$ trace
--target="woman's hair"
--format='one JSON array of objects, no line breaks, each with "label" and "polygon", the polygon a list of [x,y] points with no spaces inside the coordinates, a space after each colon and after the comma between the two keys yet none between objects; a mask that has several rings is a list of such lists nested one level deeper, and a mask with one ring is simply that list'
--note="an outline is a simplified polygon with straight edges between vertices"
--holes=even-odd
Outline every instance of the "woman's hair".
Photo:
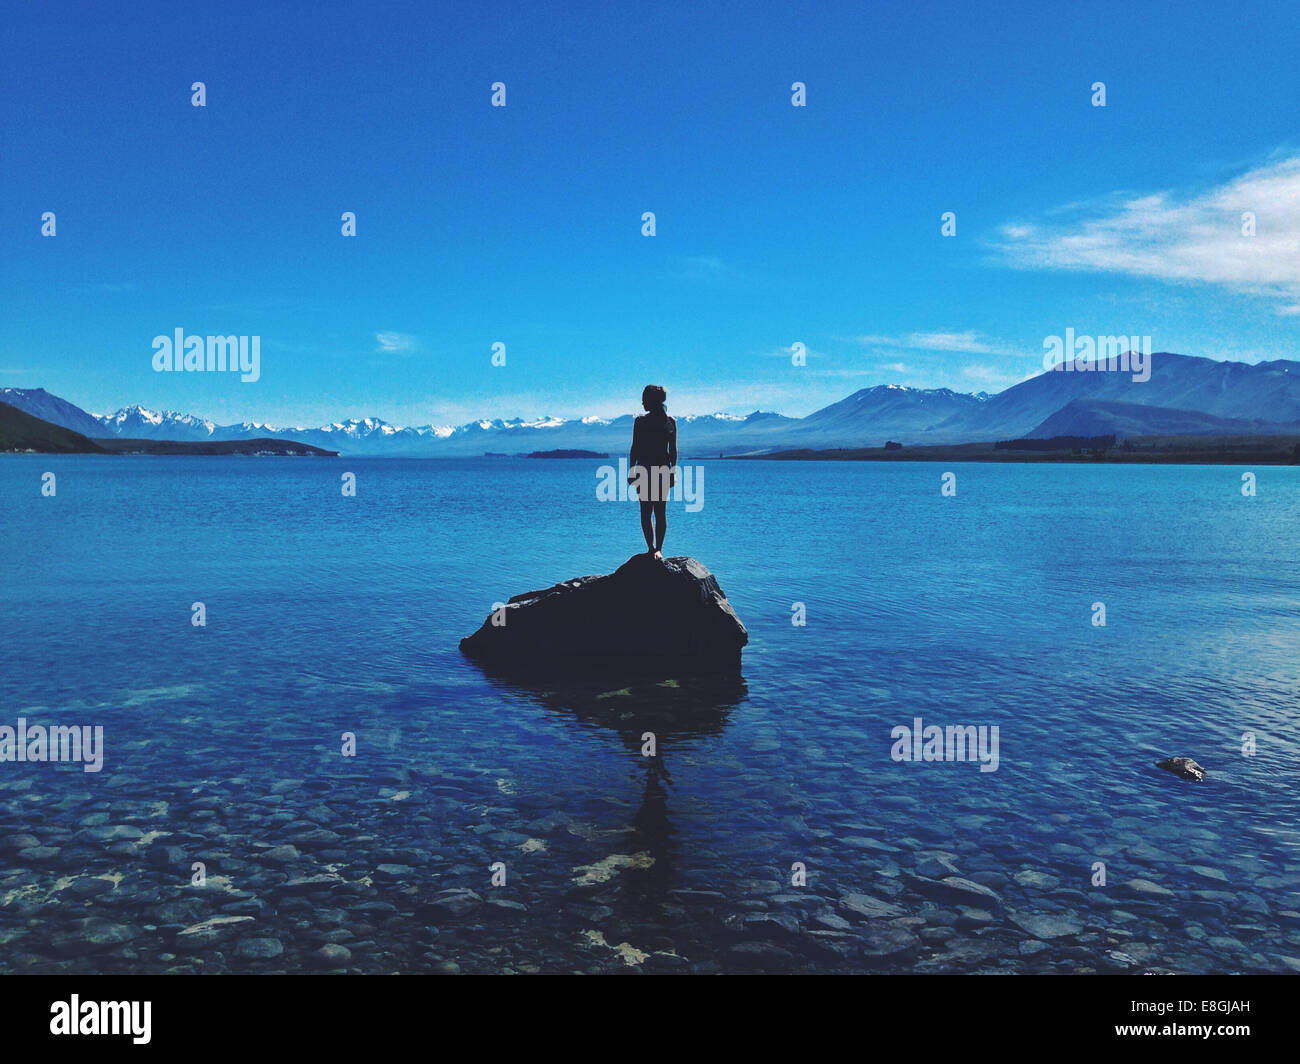
[{"label": "woman's hair", "polygon": [[642,402],[649,408],[651,413],[656,413],[662,416],[666,416],[665,406],[667,394],[666,389],[659,385],[651,384],[645,387],[642,394]]}]

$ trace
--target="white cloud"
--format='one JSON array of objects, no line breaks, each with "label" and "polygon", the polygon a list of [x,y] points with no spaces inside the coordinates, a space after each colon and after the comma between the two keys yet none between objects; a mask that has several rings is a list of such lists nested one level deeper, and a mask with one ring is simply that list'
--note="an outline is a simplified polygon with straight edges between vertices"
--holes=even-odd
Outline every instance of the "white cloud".
[{"label": "white cloud", "polygon": [[1023,355],[1025,351],[994,340],[972,330],[960,332],[915,332],[898,336],[868,335],[857,337],[857,342],[868,347],[881,347],[904,350],[987,355]]},{"label": "white cloud", "polygon": [[[1007,263],[1021,269],[1076,270],[1118,273],[1170,282],[1217,284],[1233,291],[1292,302],[1300,292],[1300,157],[1296,157],[1269,164],[1247,172],[1219,186],[1199,191],[1165,191],[1136,196],[1110,196],[1106,200],[1047,213],[1051,221],[1006,224],[993,245]],[[1256,236],[1242,235],[1244,213],[1255,215]]]},{"label": "white cloud", "polygon": [[396,352],[408,352],[414,350],[416,345],[415,337],[405,334],[394,332],[378,332],[374,335],[378,351],[387,353]]},{"label": "white cloud", "polygon": [[720,257],[712,255],[675,256],[668,268],[670,274],[678,279],[705,282],[713,282],[737,279],[738,274],[735,268]]},{"label": "white cloud", "polygon": [[1034,369],[1021,373],[1009,373],[986,366],[978,365],[963,366],[960,372],[963,378],[975,381],[985,386],[985,389],[1001,390],[1036,376],[1040,370]]}]

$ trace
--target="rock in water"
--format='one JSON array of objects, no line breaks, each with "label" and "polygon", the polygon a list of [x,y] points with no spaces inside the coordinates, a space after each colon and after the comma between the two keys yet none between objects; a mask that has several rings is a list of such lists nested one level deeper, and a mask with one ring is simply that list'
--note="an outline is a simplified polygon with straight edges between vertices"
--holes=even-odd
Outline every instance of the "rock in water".
[{"label": "rock in water", "polygon": [[677,674],[738,673],[747,633],[710,571],[692,557],[672,557],[657,562],[648,553],[634,556],[611,574],[576,578],[542,590],[514,596],[496,616],[490,615],[477,632],[459,642],[463,654],[499,668],[555,666],[643,674]]},{"label": "rock in water", "polygon": [[1189,757],[1174,757],[1157,762],[1156,766],[1174,774],[1185,780],[1200,782],[1205,779],[1206,773],[1202,766]]}]

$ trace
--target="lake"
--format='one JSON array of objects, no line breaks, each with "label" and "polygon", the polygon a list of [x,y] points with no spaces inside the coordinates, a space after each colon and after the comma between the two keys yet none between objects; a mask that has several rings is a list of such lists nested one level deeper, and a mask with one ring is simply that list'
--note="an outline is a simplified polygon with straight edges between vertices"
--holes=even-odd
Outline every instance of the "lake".
[{"label": "lake", "polygon": [[[0,762],[0,972],[543,971],[1239,972],[1300,970],[1300,560],[1300,467],[1260,467],[1256,496],[1244,496],[1238,467],[704,461],[694,470],[703,506],[670,505],[666,555],[693,555],[712,571],[749,632],[741,679],[524,688],[486,675],[457,650],[500,600],[577,576],[611,571],[642,547],[635,503],[598,501],[598,460],[23,456],[0,457],[0,544],[6,564],[0,600],[0,724],[103,726],[103,770],[65,763]],[[971,761],[895,761],[893,731],[922,724],[998,728],[996,772]],[[1153,767],[1174,754],[1196,758],[1209,778],[1192,784]],[[647,727],[659,738],[657,762],[640,752]],[[956,472],[956,495],[941,495],[941,474]],[[343,472],[356,474],[355,498],[340,491]],[[44,472],[55,473],[56,495],[42,496]]]}]

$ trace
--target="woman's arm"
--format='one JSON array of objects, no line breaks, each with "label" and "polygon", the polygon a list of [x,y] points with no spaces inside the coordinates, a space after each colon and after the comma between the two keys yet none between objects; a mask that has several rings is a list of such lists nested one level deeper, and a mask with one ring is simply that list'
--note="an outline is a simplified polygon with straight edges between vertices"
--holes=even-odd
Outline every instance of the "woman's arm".
[{"label": "woman's arm", "polygon": [[628,482],[631,483],[634,478],[632,474],[632,469],[636,466],[637,462],[639,436],[641,425],[640,418],[635,418],[632,441],[629,453],[629,473]]},{"label": "woman's arm", "polygon": [[668,438],[669,476],[669,488],[674,487],[678,458],[676,424],[675,419],[669,418],[666,425]]}]

